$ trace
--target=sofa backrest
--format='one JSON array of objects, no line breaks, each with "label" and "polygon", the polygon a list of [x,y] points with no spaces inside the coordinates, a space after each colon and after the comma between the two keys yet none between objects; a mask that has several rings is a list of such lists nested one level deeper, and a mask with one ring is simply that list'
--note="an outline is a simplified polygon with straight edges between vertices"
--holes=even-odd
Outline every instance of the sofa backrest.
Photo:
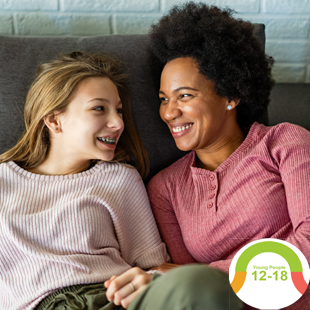
[{"label": "sofa backrest", "polygon": [[[14,146],[24,130],[23,115],[23,108],[27,92],[40,64],[55,58],[59,53],[68,53],[74,51],[81,51],[97,53],[103,52],[116,56],[128,66],[129,76],[129,83],[132,93],[132,108],[137,127],[150,159],[150,173],[149,178],[162,169],[178,159],[185,154],[177,149],[173,139],[167,127],[161,120],[158,113],[159,107],[158,91],[153,82],[147,55],[148,35],[110,35],[108,36],[84,37],[16,37],[0,36],[0,142],[0,154]],[[265,38],[264,25],[255,23],[255,34],[265,47]],[[268,120],[266,116],[262,121],[266,124]]]}]

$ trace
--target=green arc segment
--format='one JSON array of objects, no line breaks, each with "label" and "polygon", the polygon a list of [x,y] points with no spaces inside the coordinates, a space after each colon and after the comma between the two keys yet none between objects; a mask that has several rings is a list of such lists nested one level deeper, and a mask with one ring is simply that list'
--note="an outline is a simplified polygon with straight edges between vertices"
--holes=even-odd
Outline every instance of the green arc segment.
[{"label": "green arc segment", "polygon": [[295,252],[289,247],[281,243],[276,242],[272,241],[264,241],[253,245],[246,249],[240,256],[236,264],[235,275],[233,280],[231,286],[236,294],[242,287],[245,281],[246,277],[246,273],[247,267],[252,258],[259,254],[269,252],[273,253],[278,254],[284,258],[288,262],[290,269],[292,277],[293,282],[297,290],[302,294],[304,293],[308,285],[304,279],[302,272],[302,265],[299,258]]},{"label": "green arc segment", "polygon": [[288,263],[290,267],[290,272],[303,272],[302,265],[299,258],[295,252],[290,248],[282,243],[278,243],[273,241],[266,241],[254,244],[245,250],[240,256],[237,262],[236,267],[236,272],[242,271],[246,271],[248,265],[252,258],[259,254],[267,252],[278,254],[284,258]]}]

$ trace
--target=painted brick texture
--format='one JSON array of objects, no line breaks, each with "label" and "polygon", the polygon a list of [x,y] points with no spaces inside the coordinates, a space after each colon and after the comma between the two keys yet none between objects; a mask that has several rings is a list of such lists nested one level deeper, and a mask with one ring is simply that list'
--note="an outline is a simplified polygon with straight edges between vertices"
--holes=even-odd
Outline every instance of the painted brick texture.
[{"label": "painted brick texture", "polygon": [[57,11],[58,9],[58,0],[1,0],[0,3],[0,10],[18,10],[18,11],[22,10],[31,11],[42,10],[46,10]]},{"label": "painted brick texture", "polygon": [[122,11],[129,12],[158,12],[159,8],[159,0],[149,0],[145,1],[137,0],[98,0],[94,1],[84,0],[63,0],[64,6],[64,11],[80,11],[87,12],[85,11],[98,12],[104,12],[109,11],[124,12]]},{"label": "painted brick texture", "polygon": [[[84,36],[116,34],[141,34],[148,33],[151,24],[156,23],[161,16],[167,13],[174,4],[183,4],[189,0],[46,0],[0,0],[0,35],[40,36],[75,36],[80,35]],[[235,16],[256,23],[264,23],[266,27],[266,53],[274,57],[276,61],[274,66],[273,73],[277,83],[310,83],[310,0],[193,0],[196,2],[200,2],[221,7],[229,7],[236,11]]]},{"label": "painted brick texture", "polygon": [[143,34],[148,33],[149,30],[151,25],[157,22],[161,16],[162,15],[141,15],[135,14],[137,15],[116,15],[115,18],[114,22],[115,28],[115,33],[118,34]]},{"label": "painted brick texture", "polygon": [[106,14],[102,15],[95,14],[89,15],[77,13],[77,14],[69,13],[71,14],[60,13],[58,14],[46,12],[32,12],[30,13],[18,13],[15,15],[17,27],[17,34],[25,36],[29,35],[36,36],[50,36],[54,35],[58,36],[67,35],[80,35],[84,36],[95,35],[106,35],[111,33],[110,15]]},{"label": "painted brick texture", "polygon": [[13,16],[10,14],[1,14],[0,12],[0,34],[3,35],[13,35]]},{"label": "painted brick texture", "polygon": [[[257,13],[259,12],[260,8],[260,0],[233,0],[235,1],[227,0],[208,0],[202,1],[198,0],[194,0],[194,2],[203,2],[210,5],[213,5],[221,7],[229,7],[233,9],[238,12]],[[178,4],[183,4],[189,1],[187,0],[165,0],[165,4],[164,8],[165,10],[169,10],[173,5]]]}]

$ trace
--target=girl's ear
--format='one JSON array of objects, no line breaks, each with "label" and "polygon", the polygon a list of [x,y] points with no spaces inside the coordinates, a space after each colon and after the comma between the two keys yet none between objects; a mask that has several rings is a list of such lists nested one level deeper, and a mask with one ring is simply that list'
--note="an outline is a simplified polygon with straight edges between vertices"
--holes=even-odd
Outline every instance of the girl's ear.
[{"label": "girl's ear", "polygon": [[60,114],[55,111],[52,112],[46,116],[45,116],[43,120],[44,120],[45,125],[47,126],[50,131],[56,134],[60,132],[61,132],[61,125],[60,118],[58,117],[59,115]]}]

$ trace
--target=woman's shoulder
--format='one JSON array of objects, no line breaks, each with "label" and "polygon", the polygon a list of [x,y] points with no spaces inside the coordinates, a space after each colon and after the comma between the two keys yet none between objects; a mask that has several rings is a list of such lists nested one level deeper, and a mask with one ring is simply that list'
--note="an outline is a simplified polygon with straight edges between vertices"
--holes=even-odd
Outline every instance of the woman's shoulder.
[{"label": "woman's shoulder", "polygon": [[310,131],[309,131],[303,127],[298,125],[286,122],[273,126],[275,131],[280,134],[285,132],[288,134],[293,134],[298,133],[303,136],[304,135],[310,135]]},{"label": "woman's shoulder", "polygon": [[310,145],[310,131],[298,125],[286,122],[271,126],[266,126],[257,123],[253,124],[256,135],[262,139],[267,137],[269,143],[285,145],[286,144],[303,144]]},{"label": "woman's shoulder", "polygon": [[269,127],[259,124],[255,124],[254,131],[257,133],[252,141],[252,145],[251,152],[257,152],[265,158],[267,156],[271,158],[274,164],[278,166],[288,160],[295,164],[300,161],[303,161],[310,156],[310,132],[301,126],[289,123],[281,123],[274,126]]}]

